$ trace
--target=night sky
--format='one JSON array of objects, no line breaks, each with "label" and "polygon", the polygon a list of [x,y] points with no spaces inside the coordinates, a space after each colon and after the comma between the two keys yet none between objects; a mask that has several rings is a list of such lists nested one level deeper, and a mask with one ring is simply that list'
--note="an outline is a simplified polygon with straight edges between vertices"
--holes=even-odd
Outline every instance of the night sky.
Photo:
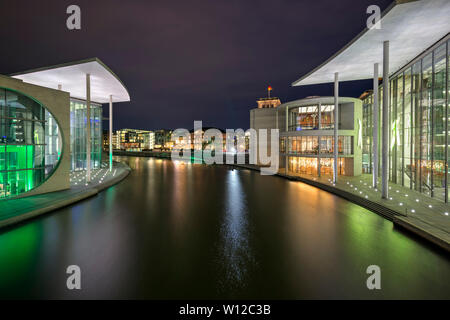
[{"label": "night sky", "polygon": [[[113,0],[58,0],[52,1],[2,0],[0,4],[0,32],[1,46],[0,75],[97,56],[118,75],[128,88],[132,102],[115,104],[115,129],[126,128],[154,129],[165,128],[193,128],[193,120],[203,120],[203,125],[224,128],[249,128],[249,110],[256,106],[256,99],[267,94],[266,89],[269,84],[273,87],[272,95],[277,96],[284,102],[312,95],[333,95],[332,85],[320,85],[301,87],[291,87],[291,83],[320,64],[341,48],[366,27],[366,7],[375,3],[384,10],[392,0],[215,0],[167,0],[163,1]],[[82,14],[82,31],[69,31],[66,27],[66,8],[72,4],[80,5]],[[357,97],[365,90],[371,88],[371,80],[341,83],[340,95]],[[104,117],[108,115],[105,107]]]}]

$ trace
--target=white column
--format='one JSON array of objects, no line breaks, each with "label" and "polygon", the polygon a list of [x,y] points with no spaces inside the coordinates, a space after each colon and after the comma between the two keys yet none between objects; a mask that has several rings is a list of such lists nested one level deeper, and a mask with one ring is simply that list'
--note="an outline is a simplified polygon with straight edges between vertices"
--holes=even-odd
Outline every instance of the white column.
[{"label": "white column", "polygon": [[289,120],[288,107],[286,107],[285,117],[286,131],[287,133],[289,130]]},{"label": "white column", "polygon": [[338,125],[339,121],[338,116],[339,94],[339,87],[338,72],[335,73],[334,88],[334,155],[334,161],[333,178],[333,182],[337,184],[338,170]]},{"label": "white column", "polygon": [[378,148],[379,143],[378,142],[379,114],[378,91],[378,63],[374,63],[373,87],[373,107],[372,111],[373,119],[373,151],[372,149],[373,161],[372,163],[373,167],[372,173],[373,175],[373,185],[372,183],[373,188],[377,188],[378,176],[378,165],[379,161]]},{"label": "white column", "polygon": [[91,105],[90,80],[90,74],[86,74],[86,102],[87,110],[86,115],[87,119],[86,130],[86,160],[87,158],[86,167],[86,181],[88,184],[91,180],[91,120],[90,122],[91,114],[91,108],[90,103]]},{"label": "white column", "polygon": [[388,167],[389,145],[389,41],[384,41],[383,46],[383,100],[382,123],[382,177],[381,175],[382,183],[382,198],[387,199],[388,197]]},{"label": "white column", "polygon": [[112,159],[113,155],[113,110],[113,100],[112,95],[110,95],[109,108],[109,159],[110,171],[112,171],[113,163]]},{"label": "white column", "polygon": [[60,84],[58,84],[58,90],[62,90],[62,85]]},{"label": "white column", "polygon": [[[319,135],[318,138],[318,154],[317,158],[318,164],[318,175],[320,178],[321,174],[320,152],[321,153],[320,147],[320,143],[321,135]],[[318,130],[321,130],[321,102],[319,102],[318,107]]]}]

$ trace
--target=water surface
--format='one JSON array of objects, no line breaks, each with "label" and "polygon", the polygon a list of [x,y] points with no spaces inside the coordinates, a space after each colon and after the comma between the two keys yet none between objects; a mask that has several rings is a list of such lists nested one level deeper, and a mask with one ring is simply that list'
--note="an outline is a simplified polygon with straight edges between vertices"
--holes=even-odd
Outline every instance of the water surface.
[{"label": "water surface", "polygon": [[[231,298],[315,299],[344,298],[450,298],[450,260],[446,253],[411,235],[395,228],[391,222],[361,207],[312,186],[245,170],[233,170],[226,166],[211,166],[179,163],[155,158],[119,157],[134,170],[126,180],[90,199],[0,232],[0,298],[156,298],[160,299]],[[82,269],[82,288],[79,292],[66,290],[66,267],[77,264]],[[374,264],[380,266],[382,274],[381,290],[369,291],[366,286],[366,267]]]}]

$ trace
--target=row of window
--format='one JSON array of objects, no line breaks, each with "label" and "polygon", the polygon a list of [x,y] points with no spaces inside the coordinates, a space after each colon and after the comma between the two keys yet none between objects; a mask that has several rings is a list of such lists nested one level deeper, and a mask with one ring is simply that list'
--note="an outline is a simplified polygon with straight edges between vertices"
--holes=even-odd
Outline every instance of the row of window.
[{"label": "row of window", "polygon": [[[296,136],[292,137],[281,138],[280,144],[282,153],[286,152],[292,154],[309,154],[313,155],[318,154],[334,154],[334,136]],[[341,155],[353,155],[353,136],[339,136],[338,141],[338,153]]]},{"label": "row of window", "polygon": [[323,129],[321,130],[334,129],[334,105],[320,105],[320,124],[319,121],[319,105],[313,105],[311,106],[303,106],[295,108],[290,108],[288,112],[289,116],[289,122],[288,126],[289,131],[314,130]]}]

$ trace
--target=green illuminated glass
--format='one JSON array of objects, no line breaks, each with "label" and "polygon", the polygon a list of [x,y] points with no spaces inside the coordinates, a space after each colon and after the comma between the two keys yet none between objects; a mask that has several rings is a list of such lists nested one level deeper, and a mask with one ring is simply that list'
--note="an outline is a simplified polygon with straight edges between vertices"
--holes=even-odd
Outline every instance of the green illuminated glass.
[{"label": "green illuminated glass", "polygon": [[19,92],[10,89],[0,88],[0,199],[16,196],[34,189],[45,181],[55,169],[61,156],[61,139],[59,129],[55,120],[48,110],[35,100]]}]

